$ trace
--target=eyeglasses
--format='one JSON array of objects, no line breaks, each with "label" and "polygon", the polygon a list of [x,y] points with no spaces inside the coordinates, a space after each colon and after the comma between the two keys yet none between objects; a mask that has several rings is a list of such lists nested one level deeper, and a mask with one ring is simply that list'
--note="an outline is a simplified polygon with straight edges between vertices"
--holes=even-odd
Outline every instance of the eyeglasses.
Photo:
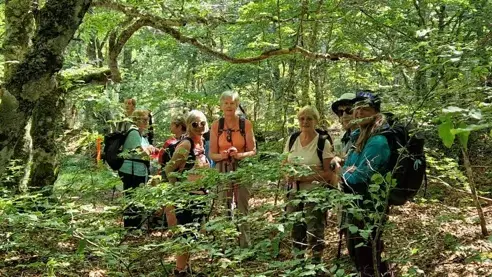
[{"label": "eyeglasses", "polygon": [[194,122],[191,124],[193,128],[198,128],[199,126],[201,127],[205,127],[206,125],[206,121],[203,121],[199,122]]},{"label": "eyeglasses", "polygon": [[351,115],[353,113],[353,109],[350,107],[348,107],[344,109],[338,109],[336,114],[340,117],[343,116],[344,113],[348,115]]}]

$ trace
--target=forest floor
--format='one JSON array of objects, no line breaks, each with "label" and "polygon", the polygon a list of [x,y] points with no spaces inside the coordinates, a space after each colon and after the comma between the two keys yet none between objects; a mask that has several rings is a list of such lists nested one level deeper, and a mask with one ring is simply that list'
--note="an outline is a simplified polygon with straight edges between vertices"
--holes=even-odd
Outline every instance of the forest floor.
[{"label": "forest floor", "polygon": [[[114,201],[121,197],[120,193],[113,194],[112,187],[117,179],[99,188],[95,185],[111,174],[107,173],[98,174],[88,170],[76,175],[65,172],[60,176],[59,184],[68,185],[70,189],[65,189],[63,194],[58,195],[57,209],[64,206],[83,211],[76,216],[72,216],[72,221],[81,220],[88,226],[92,226],[93,239],[81,239],[80,235],[83,231],[76,228],[62,231],[53,227],[60,223],[34,221],[34,217],[43,217],[39,212],[29,215],[32,221],[20,221],[18,225],[2,222],[0,232],[0,263],[0,276],[88,276],[92,277],[115,276],[129,276],[122,266],[119,274],[115,274],[119,255],[126,255],[125,259],[141,266],[132,276],[166,276],[163,263],[157,254],[152,256],[151,251],[142,256],[133,252],[124,253],[133,247],[149,248],[158,247],[160,242],[166,239],[166,234],[159,232],[144,233],[139,236],[130,236],[119,242],[115,237],[121,238],[122,231],[120,218],[117,213]],[[404,206],[392,208],[384,236],[386,256],[399,276],[492,276],[492,237],[482,237],[477,214],[469,196],[451,191],[442,192],[448,197],[443,201],[430,198],[420,198],[414,203],[408,203]],[[232,270],[208,276],[281,276],[273,272],[265,274],[275,261],[250,259],[243,261]],[[327,265],[332,265],[337,254],[338,236],[333,215],[326,229],[326,245],[324,261]],[[192,263],[199,269],[210,262],[207,253],[193,256]],[[273,202],[272,198],[261,198],[257,196],[251,200],[253,212],[264,204]],[[289,243],[281,243],[279,260],[291,260]],[[107,244],[92,245],[91,251],[81,256],[81,240],[85,241],[83,247],[89,248],[93,242],[103,236]],[[485,216],[489,219],[488,229],[492,231],[492,206],[484,207]],[[346,271],[351,271],[347,251],[343,250],[342,258]],[[277,221],[278,212],[265,216],[271,221]],[[172,265],[172,256],[168,256],[163,262],[167,265]],[[97,220],[105,223],[96,228],[94,224]],[[253,241],[256,233],[252,229]],[[12,222],[20,219],[12,217]]]}]

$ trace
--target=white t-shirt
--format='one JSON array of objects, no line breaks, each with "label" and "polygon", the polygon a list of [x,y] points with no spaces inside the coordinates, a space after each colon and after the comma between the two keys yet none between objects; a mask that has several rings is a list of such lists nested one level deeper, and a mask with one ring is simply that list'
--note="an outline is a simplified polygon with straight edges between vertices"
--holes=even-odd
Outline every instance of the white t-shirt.
[{"label": "white t-shirt", "polygon": [[[289,153],[288,158],[288,163],[293,163],[299,165],[315,166],[322,167],[322,161],[320,161],[317,152],[317,146],[319,134],[318,133],[310,143],[303,147],[300,141],[300,136],[296,138],[296,139],[292,147],[289,152],[289,143],[290,136],[287,140],[284,149],[284,153],[290,152]],[[323,159],[333,158],[334,154],[331,150],[331,145],[329,141],[325,139],[325,144],[322,155]],[[316,181],[315,183],[309,182],[302,182],[298,185],[300,190],[305,189],[310,189],[318,185]]]}]

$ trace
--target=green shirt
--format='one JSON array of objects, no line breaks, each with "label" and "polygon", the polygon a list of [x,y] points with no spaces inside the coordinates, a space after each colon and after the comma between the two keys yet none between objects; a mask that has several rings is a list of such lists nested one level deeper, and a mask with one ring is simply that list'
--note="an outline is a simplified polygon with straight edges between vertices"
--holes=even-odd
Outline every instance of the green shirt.
[{"label": "green shirt", "polygon": [[[148,177],[148,173],[147,166],[142,162],[127,160],[125,159],[123,164],[119,171],[128,174],[132,174],[136,176],[143,176]],[[123,147],[123,153],[128,154],[128,152],[135,150],[142,146],[142,138],[139,133],[137,129],[133,129],[129,131],[129,132],[125,140]],[[141,156],[137,155],[136,153],[132,153],[132,159],[141,159]]]}]

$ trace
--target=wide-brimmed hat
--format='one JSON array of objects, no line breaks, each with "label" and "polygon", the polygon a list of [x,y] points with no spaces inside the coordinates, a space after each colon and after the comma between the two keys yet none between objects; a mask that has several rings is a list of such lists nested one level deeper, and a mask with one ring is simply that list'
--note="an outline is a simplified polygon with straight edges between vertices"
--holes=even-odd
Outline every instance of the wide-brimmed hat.
[{"label": "wide-brimmed hat", "polygon": [[334,102],[332,103],[331,107],[332,111],[336,114],[338,110],[338,107],[342,105],[351,105],[355,102],[353,102],[354,98],[355,100],[356,94],[352,93],[344,93]]}]

